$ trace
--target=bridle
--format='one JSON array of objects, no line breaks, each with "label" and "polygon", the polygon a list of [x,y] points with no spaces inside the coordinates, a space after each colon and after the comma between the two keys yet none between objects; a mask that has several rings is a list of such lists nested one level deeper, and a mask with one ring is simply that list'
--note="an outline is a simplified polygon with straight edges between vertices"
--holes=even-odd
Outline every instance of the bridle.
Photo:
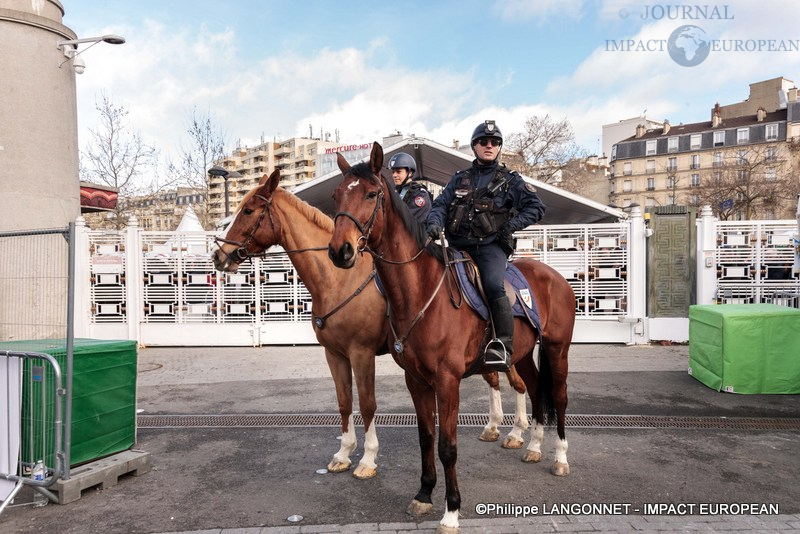
[{"label": "bridle", "polygon": [[[215,237],[214,240],[222,254],[235,263],[240,264],[255,257],[264,257],[275,254],[304,252],[309,251],[318,251],[327,250],[327,247],[316,247],[301,249],[294,249],[271,253],[265,251],[260,253],[252,253],[247,250],[249,246],[252,242],[265,216],[269,214],[270,225],[274,235],[277,235],[276,227],[271,208],[272,198],[268,198],[262,195],[257,194],[253,197],[263,200],[265,203],[264,207],[256,221],[246,234],[243,242],[235,241],[220,237]],[[220,244],[230,244],[239,247],[230,253],[225,252],[222,248]]]},{"label": "bridle", "polygon": [[[355,225],[361,234],[357,241],[357,252],[368,252],[376,260],[395,265],[400,265],[410,263],[417,259],[425,250],[427,246],[432,240],[429,236],[425,243],[416,254],[411,259],[398,261],[388,259],[372,250],[368,245],[368,241],[374,227],[379,209],[385,212],[385,195],[384,190],[379,181],[379,187],[376,199],[375,207],[370,216],[363,225],[352,213],[345,211],[339,211],[334,216],[334,224],[339,216],[349,218]],[[376,179],[380,180],[380,176]]]},{"label": "bridle", "polygon": [[[408,264],[416,260],[426,249],[432,239],[428,236],[424,245],[411,259],[399,261],[389,260],[368,247],[368,240],[374,227],[379,209],[385,211],[385,198],[384,189],[378,176],[379,189],[376,198],[375,207],[366,222],[362,225],[358,219],[351,213],[346,211],[339,211],[334,216],[334,224],[339,216],[349,218],[356,226],[361,234],[357,242],[357,249],[360,253],[365,251],[372,255],[375,260],[395,265],[401,265]],[[391,311],[389,307],[389,324],[394,340],[394,350],[401,356],[404,350],[404,343],[417,323],[424,317],[425,313],[435,299],[450,271],[450,267],[445,249],[446,244],[442,243],[445,264],[442,274],[432,294],[419,312],[415,316],[404,335],[398,336],[391,317]],[[456,304],[452,294],[452,287],[449,285],[449,295],[451,302],[456,308],[460,307],[461,303]]]}]

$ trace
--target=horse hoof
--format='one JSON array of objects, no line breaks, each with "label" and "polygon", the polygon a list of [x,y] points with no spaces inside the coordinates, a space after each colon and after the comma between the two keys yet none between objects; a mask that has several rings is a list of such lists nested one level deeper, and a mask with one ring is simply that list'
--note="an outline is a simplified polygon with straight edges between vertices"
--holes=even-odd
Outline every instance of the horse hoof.
[{"label": "horse hoof", "polygon": [[351,466],[351,462],[342,462],[336,459],[334,459],[328,464],[327,468],[329,472],[336,473],[344,472],[349,470]]},{"label": "horse hoof", "polygon": [[499,431],[488,430],[484,430],[481,434],[478,439],[485,442],[494,442],[498,440],[500,435]]},{"label": "horse hoof", "polygon": [[513,437],[509,436],[505,438],[503,444],[502,442],[502,447],[506,449],[519,449],[524,445],[523,441]]},{"label": "horse hoof", "polygon": [[551,469],[551,473],[556,476],[568,476],[570,471],[568,464],[556,461]]},{"label": "horse hoof", "polygon": [[528,450],[523,457],[523,461],[527,463],[539,463],[542,458],[541,452],[536,451],[532,451]]},{"label": "horse hoof", "polygon": [[455,527],[446,526],[439,524],[435,530],[435,534],[458,534],[459,532],[459,528]]},{"label": "horse hoof", "polygon": [[407,509],[407,514],[417,517],[427,514],[431,512],[433,508],[432,503],[424,503],[415,499],[410,503]]},{"label": "horse hoof", "polygon": [[353,477],[362,480],[373,478],[377,475],[377,469],[360,465],[353,471]]}]

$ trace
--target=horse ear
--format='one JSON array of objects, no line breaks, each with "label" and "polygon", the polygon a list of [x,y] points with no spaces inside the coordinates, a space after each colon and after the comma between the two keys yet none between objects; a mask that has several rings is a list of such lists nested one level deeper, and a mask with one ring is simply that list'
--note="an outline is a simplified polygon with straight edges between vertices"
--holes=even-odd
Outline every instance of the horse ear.
[{"label": "horse ear", "polygon": [[337,152],[337,163],[339,168],[343,175],[344,174],[351,169],[351,167],[347,161],[342,155],[340,152]]},{"label": "horse ear", "polygon": [[275,169],[269,177],[265,174],[263,175],[259,185],[263,186],[266,182],[267,186],[267,191],[270,193],[274,192],[280,181],[280,169]]},{"label": "horse ear", "polygon": [[370,158],[370,162],[372,173],[379,176],[383,165],[384,157],[382,146],[378,142],[374,142]]}]

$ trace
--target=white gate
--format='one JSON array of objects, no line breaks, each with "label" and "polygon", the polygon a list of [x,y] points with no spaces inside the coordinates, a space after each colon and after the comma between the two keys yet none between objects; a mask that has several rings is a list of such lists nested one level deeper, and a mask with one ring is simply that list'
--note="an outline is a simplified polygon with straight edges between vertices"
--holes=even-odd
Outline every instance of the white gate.
[{"label": "white gate", "polygon": [[769,303],[798,308],[800,304],[800,276],[792,266],[796,263],[798,223],[792,220],[774,221],[716,221],[709,212],[704,210],[698,224],[698,304],[720,304]]},{"label": "white gate", "polygon": [[[237,273],[220,273],[215,270],[210,257],[215,233],[205,232],[181,233],[142,231],[133,223],[124,231],[89,231],[79,219],[78,225],[76,301],[85,308],[75,326],[79,336],[104,339],[134,339],[143,345],[213,346],[228,345],[248,346],[317,343],[311,325],[311,299],[286,254],[278,253],[243,264]],[[629,222],[610,224],[541,226],[518,233],[517,256],[533,257],[552,265],[571,283],[576,295],[577,323],[573,340],[577,342],[646,343],[645,320],[644,226],[640,212],[635,209]]]}]

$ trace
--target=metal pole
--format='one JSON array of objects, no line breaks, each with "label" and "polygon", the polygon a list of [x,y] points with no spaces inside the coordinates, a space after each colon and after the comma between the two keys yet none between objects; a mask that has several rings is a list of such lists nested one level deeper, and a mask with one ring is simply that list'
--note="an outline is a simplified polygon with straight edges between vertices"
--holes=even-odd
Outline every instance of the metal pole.
[{"label": "metal pole", "polygon": [[223,176],[224,184],[225,209],[225,217],[228,217],[230,215],[229,206],[229,193],[228,176],[227,174]]},{"label": "metal pole", "polygon": [[72,400],[73,357],[74,341],[74,321],[75,291],[76,229],[74,221],[69,223],[68,255],[67,310],[66,353],[66,393],[64,421],[64,452],[63,479],[70,479]]}]

